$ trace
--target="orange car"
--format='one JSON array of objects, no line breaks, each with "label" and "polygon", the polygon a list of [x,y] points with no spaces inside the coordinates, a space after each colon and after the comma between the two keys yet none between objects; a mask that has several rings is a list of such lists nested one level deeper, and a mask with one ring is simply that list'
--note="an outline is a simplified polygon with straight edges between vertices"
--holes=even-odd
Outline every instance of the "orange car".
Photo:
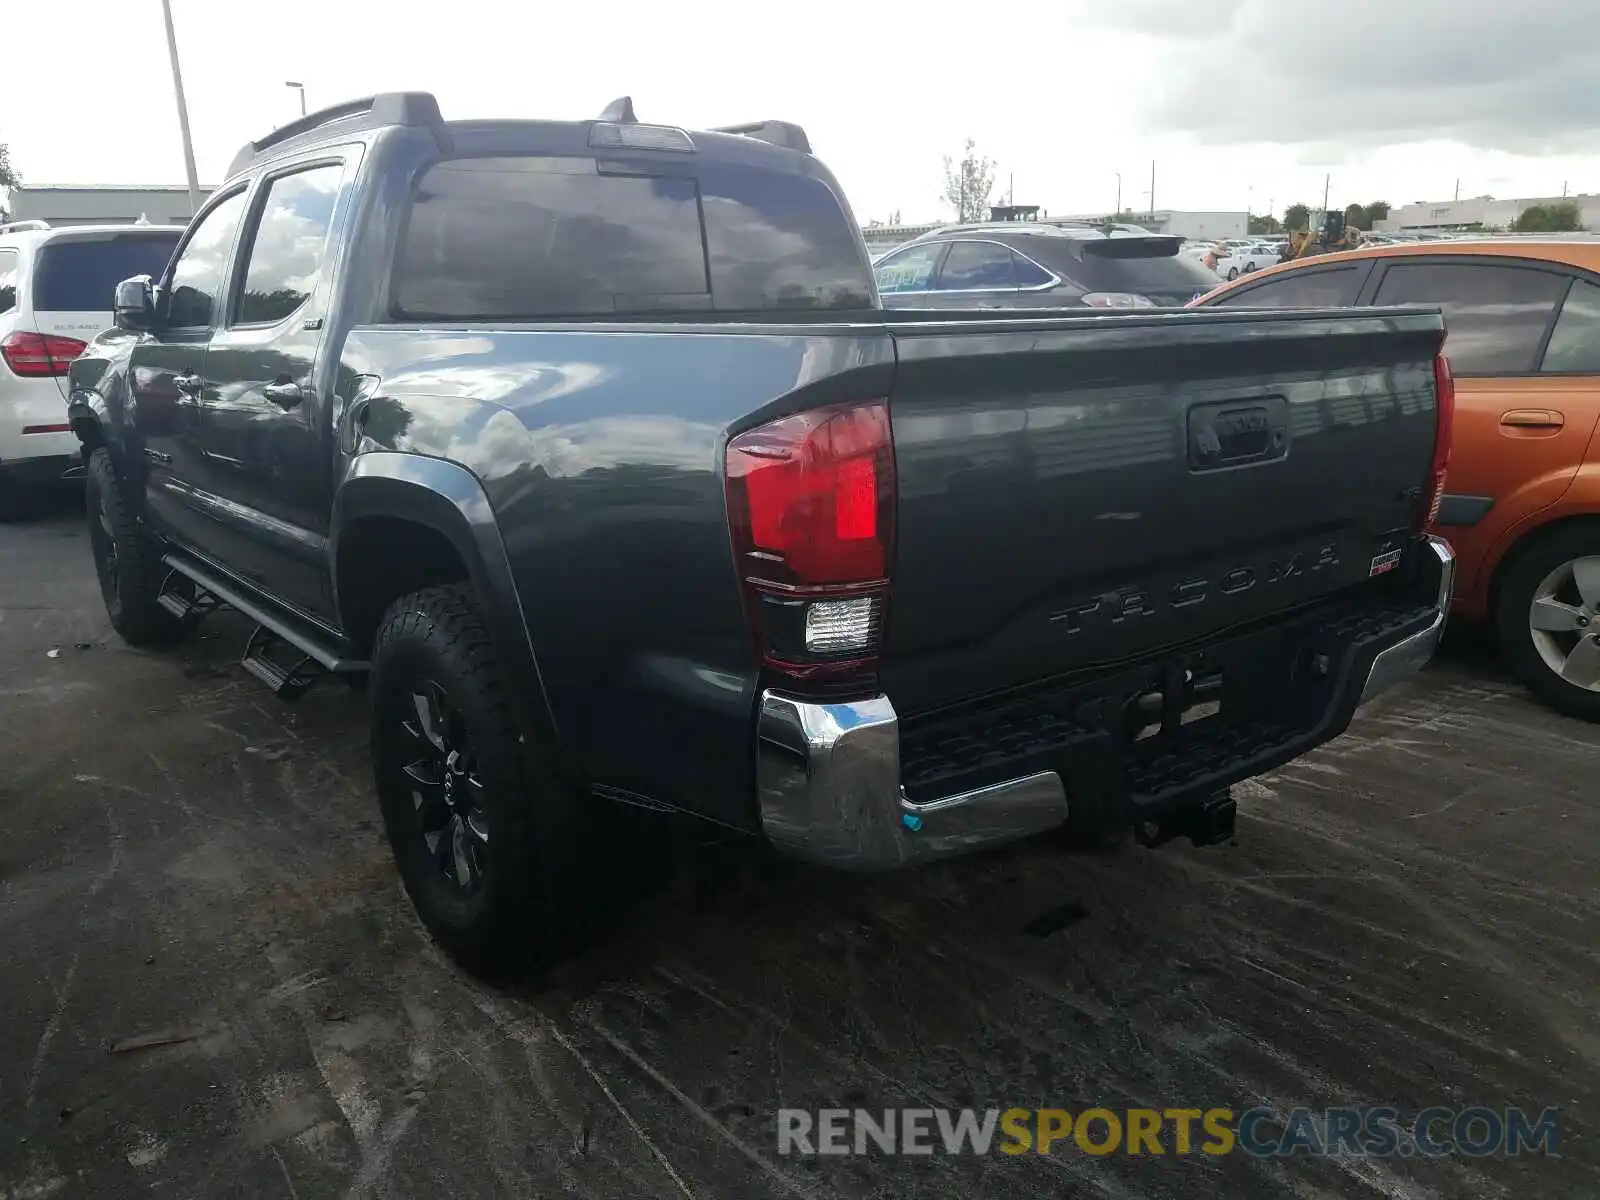
[{"label": "orange car", "polygon": [[1445,348],[1456,378],[1454,446],[1435,532],[1451,542],[1458,556],[1456,611],[1463,617],[1489,620],[1508,663],[1531,689],[1561,712],[1600,722],[1600,327],[1600,239],[1547,237],[1386,245],[1293,261],[1224,284],[1193,303],[1204,306],[1295,307],[1408,304],[1439,305],[1449,328]]}]

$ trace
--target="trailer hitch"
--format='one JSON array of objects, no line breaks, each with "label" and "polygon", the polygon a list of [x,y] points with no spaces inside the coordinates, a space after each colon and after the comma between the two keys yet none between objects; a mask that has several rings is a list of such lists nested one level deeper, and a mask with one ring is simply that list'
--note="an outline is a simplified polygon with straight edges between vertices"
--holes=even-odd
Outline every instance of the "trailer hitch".
[{"label": "trailer hitch", "polygon": [[1187,837],[1195,847],[1206,847],[1233,840],[1235,835],[1236,803],[1228,789],[1222,789],[1198,804],[1187,806],[1156,821],[1141,821],[1134,824],[1134,834],[1137,841],[1146,848],[1155,848],[1179,837]]}]

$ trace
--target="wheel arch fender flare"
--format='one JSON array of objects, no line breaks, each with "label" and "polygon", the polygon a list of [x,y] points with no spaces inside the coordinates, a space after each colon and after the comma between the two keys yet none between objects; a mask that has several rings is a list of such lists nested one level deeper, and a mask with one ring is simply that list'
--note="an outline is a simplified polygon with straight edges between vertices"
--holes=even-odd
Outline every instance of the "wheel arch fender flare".
[{"label": "wheel arch fender flare", "polygon": [[329,526],[328,565],[336,611],[344,628],[350,605],[339,574],[341,545],[367,517],[405,520],[426,527],[446,539],[459,556],[476,591],[498,655],[506,667],[507,683],[531,733],[554,745],[557,731],[513,571],[492,507],[478,478],[460,465],[445,460],[392,451],[372,451],[357,456],[335,494]]}]

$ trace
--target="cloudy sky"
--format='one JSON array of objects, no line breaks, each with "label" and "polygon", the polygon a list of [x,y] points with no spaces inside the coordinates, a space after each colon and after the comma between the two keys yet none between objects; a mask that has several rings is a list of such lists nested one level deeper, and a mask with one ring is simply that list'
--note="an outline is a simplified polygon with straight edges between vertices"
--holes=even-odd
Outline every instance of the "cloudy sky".
[{"label": "cloudy sky", "polygon": [[[750,0],[458,1],[372,0],[172,0],[201,181],[218,182],[239,144],[298,114],[299,99],[284,81],[304,81],[312,108],[384,89],[431,89],[448,117],[593,117],[615,95],[632,94],[640,117],[694,127],[776,116],[799,122],[842,182],[860,219],[941,217],[941,159],[969,137],[999,165],[995,200],[1014,178],[1015,199],[1059,213],[1104,212],[1120,198],[1128,209],[1148,208],[1152,160],[1159,208],[1281,210],[1292,201],[1320,202],[1326,173],[1335,204],[1386,199],[1395,204],[1470,195],[1527,196],[1600,191],[1600,25],[1584,0],[1353,0],[1327,4],[1256,0],[1049,0],[1030,6],[827,0],[765,9]],[[14,44],[0,81],[0,138],[28,183],[183,183],[184,171],[158,0],[72,0],[69,30],[40,9],[39,53]]]}]

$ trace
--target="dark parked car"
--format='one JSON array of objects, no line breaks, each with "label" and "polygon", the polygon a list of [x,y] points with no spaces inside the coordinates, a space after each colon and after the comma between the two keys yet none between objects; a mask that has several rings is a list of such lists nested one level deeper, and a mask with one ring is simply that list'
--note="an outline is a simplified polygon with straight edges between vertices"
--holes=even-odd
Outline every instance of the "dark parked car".
[{"label": "dark parked car", "polygon": [[[1181,834],[1204,845],[1232,831],[1228,786],[1337,735],[1360,702],[1424,662],[1438,638],[1453,571],[1449,549],[1421,534],[1439,458],[1438,311],[1010,315],[883,312],[851,210],[797,127],[776,123],[703,133],[639,123],[621,101],[596,122],[443,121],[431,95],[392,93],[308,116],[243,149],[160,278],[118,286],[117,324],[71,365],[70,416],[88,464],[89,536],[111,623],[130,644],[170,643],[220,603],[257,621],[242,665],[285,696],[322,673],[368,678],[375,791],[404,884],[434,936],[469,964],[561,940],[608,851],[604,819],[619,804],[684,813],[824,865],[877,870],[1072,824],[1136,827],[1150,845]],[[1360,420],[1330,410],[1328,396],[1354,397]]]},{"label": "dark parked car", "polygon": [[921,237],[878,259],[873,270],[885,305],[892,308],[1044,308],[1067,307],[1134,308],[1183,306],[1217,285],[1218,277],[1202,263],[1179,253],[1183,238],[1098,227],[1009,222],[950,226]]}]

